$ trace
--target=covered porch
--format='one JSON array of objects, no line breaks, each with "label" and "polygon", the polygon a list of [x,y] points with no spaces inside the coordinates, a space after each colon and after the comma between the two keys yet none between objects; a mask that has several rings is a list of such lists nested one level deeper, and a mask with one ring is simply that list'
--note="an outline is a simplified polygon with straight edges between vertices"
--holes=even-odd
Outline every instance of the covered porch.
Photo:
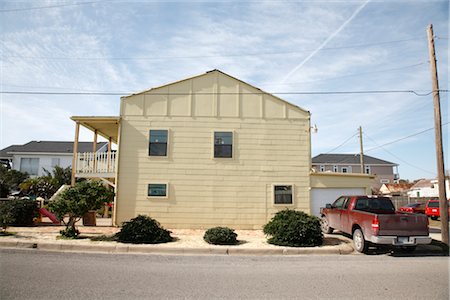
[{"label": "covered porch", "polygon": [[[120,117],[114,116],[106,116],[102,117],[94,116],[75,116],[70,118],[76,123],[75,130],[75,135],[73,151],[72,173],[71,184],[74,185],[77,178],[97,178],[103,180],[111,186],[115,188],[116,178],[116,151],[112,150],[112,144],[118,144],[119,129]],[[92,152],[78,152],[78,146],[80,130],[80,126],[87,128],[93,132],[93,144]],[[97,141],[99,135],[108,141],[106,149],[97,149],[98,145]]]}]

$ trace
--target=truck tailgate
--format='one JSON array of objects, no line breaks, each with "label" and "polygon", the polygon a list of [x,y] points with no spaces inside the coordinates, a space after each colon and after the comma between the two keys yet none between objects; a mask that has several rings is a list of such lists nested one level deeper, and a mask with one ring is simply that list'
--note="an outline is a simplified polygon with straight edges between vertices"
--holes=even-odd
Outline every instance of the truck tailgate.
[{"label": "truck tailgate", "polygon": [[378,215],[379,225],[379,230],[378,235],[391,236],[428,236],[429,233],[427,216],[418,214],[397,213],[395,214],[390,214]]}]

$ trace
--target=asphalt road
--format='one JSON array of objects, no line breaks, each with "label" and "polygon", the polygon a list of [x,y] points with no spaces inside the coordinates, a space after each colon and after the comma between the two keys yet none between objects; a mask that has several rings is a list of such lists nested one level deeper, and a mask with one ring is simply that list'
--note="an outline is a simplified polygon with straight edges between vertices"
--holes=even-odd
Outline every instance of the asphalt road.
[{"label": "asphalt road", "polygon": [[1,300],[12,299],[403,299],[449,299],[449,259],[445,257],[394,257],[386,255],[304,256],[279,257],[275,256],[170,256],[147,255],[95,254],[48,252],[37,250],[4,250],[0,251],[0,296]]}]

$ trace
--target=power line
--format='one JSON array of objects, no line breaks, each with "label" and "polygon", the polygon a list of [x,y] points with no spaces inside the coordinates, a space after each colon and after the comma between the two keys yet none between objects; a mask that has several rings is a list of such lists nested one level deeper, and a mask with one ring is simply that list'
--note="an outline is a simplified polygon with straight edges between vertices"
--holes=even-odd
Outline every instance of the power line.
[{"label": "power line", "polygon": [[[313,51],[315,49],[302,49],[304,50],[288,51],[265,52],[261,52],[238,54],[229,54],[207,55],[185,56],[171,56],[149,57],[73,57],[67,56],[61,57],[53,56],[55,57],[41,56],[31,56],[9,55],[2,55],[3,58],[37,59],[52,60],[154,60],[177,59],[194,59],[207,58],[230,57],[260,56],[271,55],[277,55],[296,54]],[[322,51],[326,51],[346,49],[357,48],[370,47],[382,45],[399,43],[413,40],[417,40],[420,38],[411,38],[409,39],[397,40],[374,43],[360,44],[347,46],[335,47],[330,47],[321,49]]]},{"label": "power line", "polygon": [[98,1],[90,1],[88,2],[82,2],[70,3],[53,5],[43,6],[30,7],[26,8],[6,9],[0,10],[0,13],[11,12],[28,11],[35,10],[39,10],[51,8],[57,8],[61,7],[74,6],[90,4],[98,3]]},{"label": "power line", "polygon": [[[387,143],[380,145],[379,145],[376,147],[371,148],[364,151],[367,152],[372,151],[377,149],[382,148],[385,146],[393,144],[406,139],[422,134],[429,131],[434,130],[434,126],[430,128],[426,129],[416,133],[403,137]],[[450,122],[446,122],[448,123],[443,123],[442,126],[449,124]]]},{"label": "power line", "polygon": [[[385,148],[381,145],[380,145],[373,139],[365,133],[363,133],[363,135],[370,139],[373,142],[378,145],[378,148],[382,148],[383,150],[391,155],[400,161],[412,167],[422,171],[430,174],[435,175],[435,173],[428,170],[426,170],[418,166],[412,164],[399,157],[390,151]],[[434,129],[433,127],[432,129]],[[369,149],[368,151],[370,151]]]},{"label": "power line", "polygon": [[393,68],[388,69],[371,71],[356,73],[346,74],[339,76],[330,77],[321,79],[307,81],[295,82],[280,83],[272,84],[266,84],[269,86],[288,85],[295,84],[310,83],[323,81],[334,80],[336,79],[350,77],[364,75],[376,73],[383,73],[387,72],[400,70],[407,69],[427,64],[429,62],[424,62],[420,63],[404,66]]},{"label": "power line", "polygon": [[338,149],[344,145],[354,137],[359,134],[358,133],[357,131],[356,133],[347,139],[342,143],[336,147],[325,153],[326,154],[328,154]]},{"label": "power line", "polygon": [[[61,92],[39,91],[0,91],[0,94],[36,95],[72,95],[105,96],[117,96],[141,94],[147,95],[151,94],[152,95],[265,95],[269,94],[280,95],[334,95],[357,94],[394,94],[407,93],[422,97],[427,96],[433,93],[433,91],[422,93],[412,90],[369,90],[365,91],[308,91],[300,92],[302,91],[282,92],[266,92],[262,91],[258,92],[195,92],[168,93],[148,92],[135,93],[135,92],[128,93],[118,92]],[[448,92],[448,90],[438,90],[441,92]]]}]

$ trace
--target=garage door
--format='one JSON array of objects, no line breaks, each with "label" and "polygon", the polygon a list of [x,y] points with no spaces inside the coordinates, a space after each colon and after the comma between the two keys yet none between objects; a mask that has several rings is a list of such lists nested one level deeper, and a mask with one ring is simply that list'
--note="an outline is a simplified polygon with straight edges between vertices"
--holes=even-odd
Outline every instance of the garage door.
[{"label": "garage door", "polygon": [[325,207],[326,204],[334,202],[339,196],[344,195],[365,195],[365,188],[312,188],[311,193],[311,213],[314,215],[319,216],[320,210],[321,207]]}]

